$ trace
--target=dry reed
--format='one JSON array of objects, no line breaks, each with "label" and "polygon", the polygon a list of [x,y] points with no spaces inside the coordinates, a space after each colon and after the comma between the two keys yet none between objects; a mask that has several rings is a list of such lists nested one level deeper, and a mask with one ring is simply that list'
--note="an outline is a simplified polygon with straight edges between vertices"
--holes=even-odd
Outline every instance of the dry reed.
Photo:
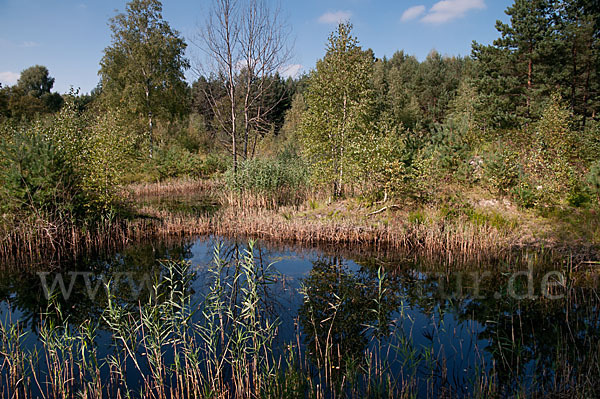
[{"label": "dry reed", "polygon": [[[517,229],[501,229],[486,223],[473,223],[466,218],[423,223],[411,221],[403,212],[370,214],[363,209],[359,211],[343,211],[341,216],[330,216],[310,213],[311,201],[301,201],[305,197],[319,194],[304,192],[294,197],[283,193],[278,200],[265,195],[246,195],[225,190],[219,181],[180,180],[166,183],[140,184],[129,186],[127,191],[137,205],[138,217],[128,220],[117,220],[100,224],[94,229],[83,229],[72,226],[55,227],[42,222],[23,225],[16,229],[3,232],[0,242],[0,259],[5,263],[29,263],[55,261],[70,259],[91,248],[114,250],[135,241],[173,236],[188,236],[214,234],[229,237],[258,238],[263,240],[310,245],[339,245],[367,248],[374,251],[391,251],[454,264],[505,261],[512,259],[515,253],[531,249],[554,253],[558,256],[575,255],[581,259],[595,259],[597,254],[590,246],[577,248],[556,243],[524,241]],[[187,212],[160,207],[152,203],[152,199],[183,199],[188,202],[208,200],[217,210],[213,212]],[[290,205],[279,205],[282,198]]]}]

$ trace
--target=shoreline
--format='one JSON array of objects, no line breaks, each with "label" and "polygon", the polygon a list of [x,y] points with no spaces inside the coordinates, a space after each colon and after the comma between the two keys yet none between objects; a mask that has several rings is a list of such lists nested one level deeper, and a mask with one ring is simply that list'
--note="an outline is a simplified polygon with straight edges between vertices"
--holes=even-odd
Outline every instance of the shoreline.
[{"label": "shoreline", "polygon": [[216,235],[227,237],[241,237],[288,244],[338,246],[388,252],[457,264],[507,261],[515,258],[515,254],[538,252],[576,264],[600,259],[598,246],[584,239],[571,240],[535,235],[538,220],[527,220],[527,214],[510,209],[503,214],[496,210],[489,212],[480,207],[461,211],[447,210],[450,206],[444,203],[417,208],[409,204],[403,207],[392,202],[385,203],[363,204],[354,198],[334,202],[310,200],[294,205],[273,207],[257,206],[266,202],[249,199],[242,204],[233,194],[223,200],[224,196],[215,181],[182,181],[130,186],[126,189],[135,214],[132,219],[119,219],[92,231],[71,226],[62,231],[56,231],[54,239],[43,226],[36,226],[37,230],[10,231],[0,243],[0,259],[6,263],[11,259],[30,263],[48,256],[54,261],[87,251],[117,248],[132,242],[169,237]]}]

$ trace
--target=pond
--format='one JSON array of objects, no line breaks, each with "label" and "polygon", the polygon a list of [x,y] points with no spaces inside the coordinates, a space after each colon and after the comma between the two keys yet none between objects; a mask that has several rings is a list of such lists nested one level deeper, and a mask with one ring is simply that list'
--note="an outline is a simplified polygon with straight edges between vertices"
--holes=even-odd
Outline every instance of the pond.
[{"label": "pond", "polygon": [[[336,248],[305,248],[258,242],[252,246],[252,272],[244,268],[244,256],[248,257],[248,242],[214,237],[136,243],[116,253],[92,255],[52,271],[2,271],[0,278],[0,308],[2,324],[2,397],[19,390],[33,396],[52,391],[51,385],[60,379],[68,362],[75,363],[74,369],[83,368],[81,360],[70,359],[68,352],[81,347],[81,326],[98,327],[89,337],[96,349],[98,380],[87,376],[73,386],[80,390],[99,382],[102,386],[99,390],[111,397],[123,387],[142,396],[151,389],[148,377],[159,367],[152,361],[160,361],[162,368],[171,370],[179,347],[167,338],[157,344],[158,355],[152,358],[149,348],[151,326],[158,325],[156,336],[161,337],[162,313],[174,310],[162,306],[147,314],[138,309],[164,299],[165,280],[186,293],[188,316],[181,323],[206,323],[194,332],[223,359],[239,337],[247,337],[242,356],[269,356],[264,366],[284,380],[298,380],[299,397],[312,396],[306,392],[319,392],[326,397],[353,397],[398,395],[432,397],[542,395],[551,393],[597,395],[595,381],[600,373],[600,313],[595,270],[574,270],[573,265],[536,263],[534,255],[519,266],[502,264],[455,267],[409,258]],[[11,342],[31,354],[20,368],[29,368],[27,384],[10,381],[15,366],[10,362],[15,349]],[[131,353],[119,360],[117,347],[127,351],[126,339],[115,339],[115,320],[128,318],[133,332]],[[156,397],[182,396],[171,388],[178,383],[171,372],[153,379],[166,387]],[[226,380],[247,379],[256,390],[252,377],[239,377],[233,363],[221,369]],[[220,339],[213,324],[223,323],[223,317],[230,321],[227,338]],[[55,353],[64,350],[63,356],[41,356],[53,342]],[[129,368],[120,381],[115,382],[115,367]],[[210,375],[210,363],[207,359],[201,370]],[[218,251],[221,268],[215,264],[215,247]],[[110,299],[113,315],[106,314]],[[224,396],[237,396],[233,388]],[[143,320],[156,317],[158,324]],[[35,352],[42,359],[34,362]],[[250,322],[260,327],[253,331]]]}]

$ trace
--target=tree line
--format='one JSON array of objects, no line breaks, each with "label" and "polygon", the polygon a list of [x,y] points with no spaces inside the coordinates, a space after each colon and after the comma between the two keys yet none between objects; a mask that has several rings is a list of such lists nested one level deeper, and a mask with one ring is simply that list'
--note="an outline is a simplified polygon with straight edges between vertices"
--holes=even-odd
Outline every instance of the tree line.
[{"label": "tree line", "polygon": [[[600,8],[593,0],[517,0],[507,9],[508,23],[497,22],[498,38],[489,46],[474,42],[470,57],[443,56],[434,50],[422,61],[401,51],[379,59],[371,50],[362,48],[349,23],[341,23],[328,39],[323,57],[307,75],[284,79],[281,74],[290,59],[289,30],[279,10],[271,8],[263,1],[215,0],[198,35],[189,41],[203,56],[194,64],[184,56],[189,43],[163,19],[160,0],[131,0],[124,11],[109,20],[113,38],[100,63],[98,87],[86,96],[75,92],[63,96],[51,92],[54,80],[43,65],[24,70],[16,86],[0,88],[0,116],[5,143],[13,141],[15,126],[56,123],[66,113],[94,131],[107,133],[98,142],[123,137],[121,169],[107,174],[103,184],[183,176],[206,176],[229,169],[234,187],[245,187],[235,176],[258,170],[255,158],[275,157],[279,168],[287,161],[306,172],[306,179],[294,175],[293,184],[315,183],[337,197],[360,192],[383,198],[400,194],[419,200],[435,199],[441,183],[457,182],[465,186],[482,185],[527,207],[564,200],[576,205],[598,194],[600,78]],[[109,113],[112,119],[102,130],[89,116]],[[185,74],[191,67],[198,77],[190,86],[185,80]],[[285,173],[268,173],[279,176],[278,184],[286,184]],[[99,163],[107,166],[108,157]]]}]

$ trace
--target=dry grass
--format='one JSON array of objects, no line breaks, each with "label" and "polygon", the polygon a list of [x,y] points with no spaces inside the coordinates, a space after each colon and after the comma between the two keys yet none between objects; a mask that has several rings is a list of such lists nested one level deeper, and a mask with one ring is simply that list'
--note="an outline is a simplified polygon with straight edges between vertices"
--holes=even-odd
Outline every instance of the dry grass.
[{"label": "dry grass", "polygon": [[157,235],[193,235],[214,234],[229,237],[252,237],[264,240],[309,245],[328,245],[360,248],[378,252],[389,251],[444,261],[450,263],[477,263],[511,259],[515,251],[526,247],[512,231],[500,229],[486,224],[474,224],[463,221],[437,221],[430,223],[411,222],[408,217],[402,217],[402,210],[396,215],[383,214],[372,217],[341,215],[333,211],[332,216],[324,216],[320,214],[308,214],[305,210],[288,207],[275,210],[256,208],[225,207],[213,216],[196,216],[177,214],[145,206],[139,211],[161,221],[155,227]]},{"label": "dry grass", "polygon": [[[183,236],[213,234],[230,237],[250,237],[295,244],[347,246],[374,251],[389,251],[452,263],[478,263],[511,260],[516,252],[531,249],[588,259],[597,259],[597,249],[584,240],[578,242],[558,240],[546,231],[536,234],[539,224],[537,219],[518,212],[513,207],[492,209],[488,206],[471,208],[466,212],[450,215],[438,205],[420,209],[413,204],[392,203],[384,204],[362,203],[355,199],[333,202],[319,193],[303,192],[285,205],[269,196],[234,193],[225,190],[221,181],[178,180],[164,183],[140,184],[129,186],[123,196],[136,204],[137,218],[108,223],[93,231],[86,231],[72,227],[53,229],[42,223],[25,226],[18,230],[4,232],[4,239],[0,243],[0,258],[25,260],[30,263],[36,260],[57,260],[74,256],[90,248],[115,249],[134,241],[156,237]],[[169,199],[180,205],[177,209],[169,208]],[[203,210],[208,202],[211,211]],[[193,211],[185,211],[188,204]]]},{"label": "dry grass", "polygon": [[206,193],[215,191],[218,187],[223,186],[221,182],[213,180],[194,180],[178,179],[155,183],[141,183],[128,185],[124,192],[126,194],[130,193],[135,198],[145,196],[185,195],[188,195],[196,193]]},{"label": "dry grass", "polygon": [[83,229],[71,224],[57,225],[42,221],[30,221],[12,229],[0,231],[2,238],[0,242],[0,261],[4,267],[14,268],[24,265],[31,267],[37,264],[42,264],[50,268],[66,260],[75,259],[84,253],[95,250],[116,250],[133,241],[148,238],[156,234],[157,222],[146,219],[139,219],[134,221],[115,221],[99,224],[93,229]]}]

